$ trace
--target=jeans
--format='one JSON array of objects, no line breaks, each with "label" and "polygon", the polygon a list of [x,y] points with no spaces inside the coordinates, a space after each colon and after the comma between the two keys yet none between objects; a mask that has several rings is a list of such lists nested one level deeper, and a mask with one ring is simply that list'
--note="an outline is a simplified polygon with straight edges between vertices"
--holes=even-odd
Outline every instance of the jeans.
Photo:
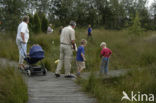
[{"label": "jeans", "polygon": [[16,43],[18,47],[19,53],[19,64],[23,64],[24,58],[26,57],[27,53],[27,44],[22,43],[20,40],[16,40]]},{"label": "jeans", "polygon": [[108,72],[108,68],[109,58],[106,57],[102,57],[101,62],[101,66],[100,73],[103,74],[107,74]]}]

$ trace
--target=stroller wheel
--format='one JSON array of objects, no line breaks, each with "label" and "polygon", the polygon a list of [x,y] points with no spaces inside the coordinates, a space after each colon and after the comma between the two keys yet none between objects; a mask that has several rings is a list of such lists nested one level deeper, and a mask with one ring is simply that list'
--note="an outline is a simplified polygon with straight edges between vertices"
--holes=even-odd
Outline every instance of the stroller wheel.
[{"label": "stroller wheel", "polygon": [[46,75],[47,74],[47,70],[48,69],[44,68],[43,73],[43,75]]},{"label": "stroller wheel", "polygon": [[31,76],[31,71],[29,70],[27,70],[27,75],[30,76]]}]

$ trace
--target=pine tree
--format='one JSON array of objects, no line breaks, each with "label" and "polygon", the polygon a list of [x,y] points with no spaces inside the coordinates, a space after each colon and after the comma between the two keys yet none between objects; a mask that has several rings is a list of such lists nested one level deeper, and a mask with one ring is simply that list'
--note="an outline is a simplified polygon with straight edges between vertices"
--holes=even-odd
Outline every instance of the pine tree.
[{"label": "pine tree", "polygon": [[42,23],[41,26],[42,32],[46,33],[47,31],[48,25],[48,21],[46,17],[45,18],[45,14],[42,19]]},{"label": "pine tree", "polygon": [[29,30],[32,31],[33,31],[34,27],[34,19],[33,15],[29,14],[29,25],[28,23],[29,27]]},{"label": "pine tree", "polygon": [[136,15],[133,21],[133,25],[129,28],[129,32],[132,34],[134,34],[138,36],[140,36],[141,32],[142,34],[143,28],[142,30],[141,25],[139,15],[137,12]]},{"label": "pine tree", "polygon": [[35,33],[40,33],[41,31],[41,24],[40,19],[37,13],[34,15],[34,29],[33,29]]}]

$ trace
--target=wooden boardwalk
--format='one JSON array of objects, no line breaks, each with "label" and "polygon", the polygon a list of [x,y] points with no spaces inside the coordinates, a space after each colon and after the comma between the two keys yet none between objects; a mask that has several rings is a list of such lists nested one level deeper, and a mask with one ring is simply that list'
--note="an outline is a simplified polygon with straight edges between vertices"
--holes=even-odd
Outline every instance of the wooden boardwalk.
[{"label": "wooden boardwalk", "polygon": [[[56,78],[52,72],[47,72],[49,73],[45,76],[40,75],[36,75],[31,77],[25,76],[24,77],[28,86],[29,99],[28,103],[97,103],[95,98],[91,97],[89,97],[86,93],[81,91],[81,87],[77,85],[74,81],[75,80],[64,78],[63,74],[60,78]],[[125,75],[129,70],[122,69],[120,70],[111,70],[110,69],[109,74],[107,77],[103,77],[105,78],[118,77],[122,75]],[[17,62],[6,60],[8,59],[1,59],[0,57],[0,66],[12,66],[17,67]],[[86,79],[89,77],[90,73],[84,73],[80,76],[82,76],[82,78]],[[100,73],[96,72],[96,76],[100,75],[98,74]]]},{"label": "wooden boardwalk", "polygon": [[[118,70],[110,70],[108,71],[108,75],[103,75],[103,77],[102,78],[105,79],[118,77],[126,75],[131,69],[120,69]],[[91,73],[89,72],[85,72],[83,73],[82,73],[81,77],[84,79],[88,79],[88,77],[89,77]],[[97,78],[101,78],[101,76],[99,75],[99,71],[97,71],[96,73],[95,71],[95,75]]]},{"label": "wooden boardwalk", "polygon": [[[71,79],[64,78],[63,76],[59,78],[55,78],[54,74],[50,72],[47,72],[49,73],[45,76],[41,76],[39,75],[30,77],[24,76],[28,85],[29,100],[28,103],[96,103],[96,99],[88,96],[86,93],[82,92],[80,86],[79,86]],[[17,63],[13,61],[10,61],[6,59],[0,59],[0,62],[1,66],[17,66]]]},{"label": "wooden boardwalk", "polygon": [[57,78],[54,77],[54,74],[49,72],[47,75],[48,76],[35,76],[28,78],[29,97],[29,102],[27,103],[96,103],[96,101],[95,99],[88,96],[87,95],[86,93],[80,91],[81,88],[75,83],[74,82],[73,80],[69,79],[63,77]]}]

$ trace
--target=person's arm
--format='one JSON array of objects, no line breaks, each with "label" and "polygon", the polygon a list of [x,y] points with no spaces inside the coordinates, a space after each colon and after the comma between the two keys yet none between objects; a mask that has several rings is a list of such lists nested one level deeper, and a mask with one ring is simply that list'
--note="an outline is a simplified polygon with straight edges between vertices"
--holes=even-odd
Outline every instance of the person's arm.
[{"label": "person's arm", "polygon": [[23,35],[26,35],[22,32],[21,31],[21,35],[23,42],[24,44],[25,42],[25,36]]},{"label": "person's arm", "polygon": [[110,49],[110,54],[112,54],[112,51]]},{"label": "person's arm", "polygon": [[75,44],[75,40],[73,40],[71,41],[74,51],[76,49]]},{"label": "person's arm", "polygon": [[104,55],[100,54],[100,58]]},{"label": "person's arm", "polygon": [[110,55],[111,57],[112,52],[110,49],[109,57]]},{"label": "person's arm", "polygon": [[103,56],[104,52],[105,51],[101,50],[100,57],[101,58]]},{"label": "person's arm", "polygon": [[84,61],[86,61],[86,60],[85,56],[82,52],[81,55]]},{"label": "person's arm", "polygon": [[26,24],[25,26],[24,24],[21,29],[21,34],[22,42],[25,43],[26,43],[25,39],[25,35],[27,28]]},{"label": "person's arm", "polygon": [[75,30],[71,31],[71,43],[73,47],[74,50],[76,50],[75,41],[75,31],[73,31]]},{"label": "person's arm", "polygon": [[84,48],[82,48],[81,51],[81,55],[83,59],[83,61],[86,61],[85,54],[84,56],[85,52]]}]

